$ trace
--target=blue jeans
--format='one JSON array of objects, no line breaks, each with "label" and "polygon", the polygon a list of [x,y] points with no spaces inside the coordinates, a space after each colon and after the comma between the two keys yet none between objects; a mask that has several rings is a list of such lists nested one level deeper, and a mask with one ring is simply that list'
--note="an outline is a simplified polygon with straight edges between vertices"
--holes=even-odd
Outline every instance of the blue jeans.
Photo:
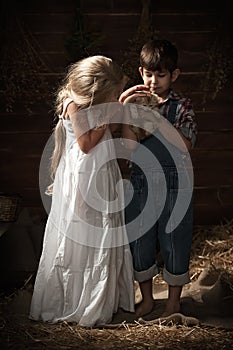
[{"label": "blue jeans", "polygon": [[[135,275],[135,279],[141,282],[148,280],[160,272],[156,260],[158,248],[160,250],[164,263],[163,278],[169,285],[183,285],[189,282],[189,270],[190,252],[192,240],[193,220],[193,199],[192,199],[182,220],[170,233],[166,233],[166,228],[177,198],[178,190],[178,175],[175,167],[165,167],[162,169],[149,169],[146,176],[141,172],[133,172],[131,176],[131,182],[133,188],[126,190],[126,198],[133,192],[132,200],[126,208],[125,213],[127,228],[133,260]],[[142,213],[150,194],[149,206]],[[130,226],[130,224],[136,217],[140,217],[134,225]],[[163,193],[164,183],[166,183],[167,189],[167,193]],[[191,191],[185,188],[180,191]]]}]

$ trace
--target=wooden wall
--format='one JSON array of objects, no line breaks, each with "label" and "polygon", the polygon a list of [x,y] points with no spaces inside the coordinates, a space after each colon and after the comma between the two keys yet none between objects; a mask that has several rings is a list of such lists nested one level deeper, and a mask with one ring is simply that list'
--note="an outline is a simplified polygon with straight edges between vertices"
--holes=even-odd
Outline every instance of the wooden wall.
[{"label": "wooden wall", "polygon": [[[217,96],[215,100],[208,99],[204,107],[201,103],[204,92],[201,84],[205,75],[208,58],[205,50],[213,41],[217,34],[217,27],[219,19],[219,8],[211,1],[155,1],[151,0],[152,23],[158,37],[170,40],[176,44],[180,54],[180,66],[182,73],[176,84],[176,90],[183,92],[192,98],[197,117],[199,132],[196,148],[192,152],[195,180],[195,224],[218,224],[225,218],[232,219],[233,207],[233,154],[232,89],[229,83]],[[19,106],[16,111],[9,113],[1,112],[0,143],[1,168],[0,177],[0,192],[19,193],[23,199],[22,206],[43,210],[38,187],[38,179],[40,159],[44,147],[53,126],[53,115],[44,104],[39,104],[31,116],[25,111],[23,106]],[[26,0],[20,10],[23,20],[39,44],[39,53],[45,60],[50,70],[43,75],[51,85],[51,89],[55,90],[70,60],[64,45],[72,30],[74,23],[74,11],[78,2],[69,0],[65,1],[57,0],[30,2]],[[98,29],[104,36],[101,47],[101,52],[120,62],[123,54],[129,47],[129,41],[135,33],[138,27],[141,11],[141,0],[84,0],[79,2],[86,23]]]}]

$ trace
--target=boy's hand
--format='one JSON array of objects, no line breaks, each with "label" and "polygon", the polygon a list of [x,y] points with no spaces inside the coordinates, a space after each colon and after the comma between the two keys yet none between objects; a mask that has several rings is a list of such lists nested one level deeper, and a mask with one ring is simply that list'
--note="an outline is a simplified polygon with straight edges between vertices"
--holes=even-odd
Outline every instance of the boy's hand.
[{"label": "boy's hand", "polygon": [[[149,91],[149,87],[146,86],[142,84],[141,85],[137,85],[130,88],[123,92],[119,98],[119,102],[123,103],[124,102],[128,103],[130,102],[134,102],[135,98],[137,97],[140,92],[141,96],[147,96],[147,94]],[[126,102],[125,100],[128,98],[128,99]]]}]

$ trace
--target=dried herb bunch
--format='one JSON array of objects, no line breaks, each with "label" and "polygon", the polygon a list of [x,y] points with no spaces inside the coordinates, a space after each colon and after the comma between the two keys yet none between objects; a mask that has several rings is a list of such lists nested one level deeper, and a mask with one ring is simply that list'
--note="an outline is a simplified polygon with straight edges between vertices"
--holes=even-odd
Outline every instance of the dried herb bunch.
[{"label": "dried herb bunch", "polygon": [[100,48],[103,38],[104,40],[104,35],[93,26],[91,27],[88,21],[84,21],[84,16],[80,8],[80,1],[76,1],[77,6],[75,10],[74,21],[74,26],[73,31],[70,35],[65,44],[65,46],[71,60],[72,61],[76,61],[91,55],[101,54],[101,50]]},{"label": "dried herb bunch", "polygon": [[122,66],[126,74],[128,75],[129,79],[127,86],[131,86],[137,84],[140,80],[140,76],[138,71],[139,63],[139,57],[142,46],[149,40],[153,38],[156,38],[155,31],[152,26],[151,22],[150,11],[150,0],[141,0],[142,5],[142,9],[140,21],[139,26],[135,35],[132,39],[129,40],[129,48],[123,55],[123,60]]},{"label": "dried herb bunch", "polygon": [[216,35],[213,41],[207,49],[206,54],[208,58],[208,62],[206,68],[206,74],[204,79],[202,85],[204,92],[202,104],[205,105],[209,96],[213,101],[217,96],[220,91],[225,87],[230,75],[233,71],[233,57],[232,34],[232,25],[231,12],[229,8],[229,1],[222,2],[219,11],[219,19],[218,24],[216,30]]},{"label": "dried herb bunch", "polygon": [[1,50],[1,65],[0,63],[1,75],[0,81],[1,87],[1,92],[0,90],[3,111],[10,112],[14,112],[19,103],[23,103],[24,107],[28,113],[32,113],[32,106],[36,103],[41,102],[46,103],[49,99],[51,93],[49,85],[43,74],[48,72],[48,69],[44,59],[42,59],[40,52],[40,47],[30,31],[26,29],[25,25],[19,15],[14,14],[7,21],[3,37],[3,44]]}]

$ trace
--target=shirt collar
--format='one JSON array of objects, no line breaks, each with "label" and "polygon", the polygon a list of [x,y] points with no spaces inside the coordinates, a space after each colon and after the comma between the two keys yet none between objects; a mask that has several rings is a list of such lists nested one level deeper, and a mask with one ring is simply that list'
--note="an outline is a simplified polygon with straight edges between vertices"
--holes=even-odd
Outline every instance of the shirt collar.
[{"label": "shirt collar", "polygon": [[169,93],[165,99],[162,104],[166,103],[168,100],[179,100],[180,98],[180,96],[171,89]]}]

